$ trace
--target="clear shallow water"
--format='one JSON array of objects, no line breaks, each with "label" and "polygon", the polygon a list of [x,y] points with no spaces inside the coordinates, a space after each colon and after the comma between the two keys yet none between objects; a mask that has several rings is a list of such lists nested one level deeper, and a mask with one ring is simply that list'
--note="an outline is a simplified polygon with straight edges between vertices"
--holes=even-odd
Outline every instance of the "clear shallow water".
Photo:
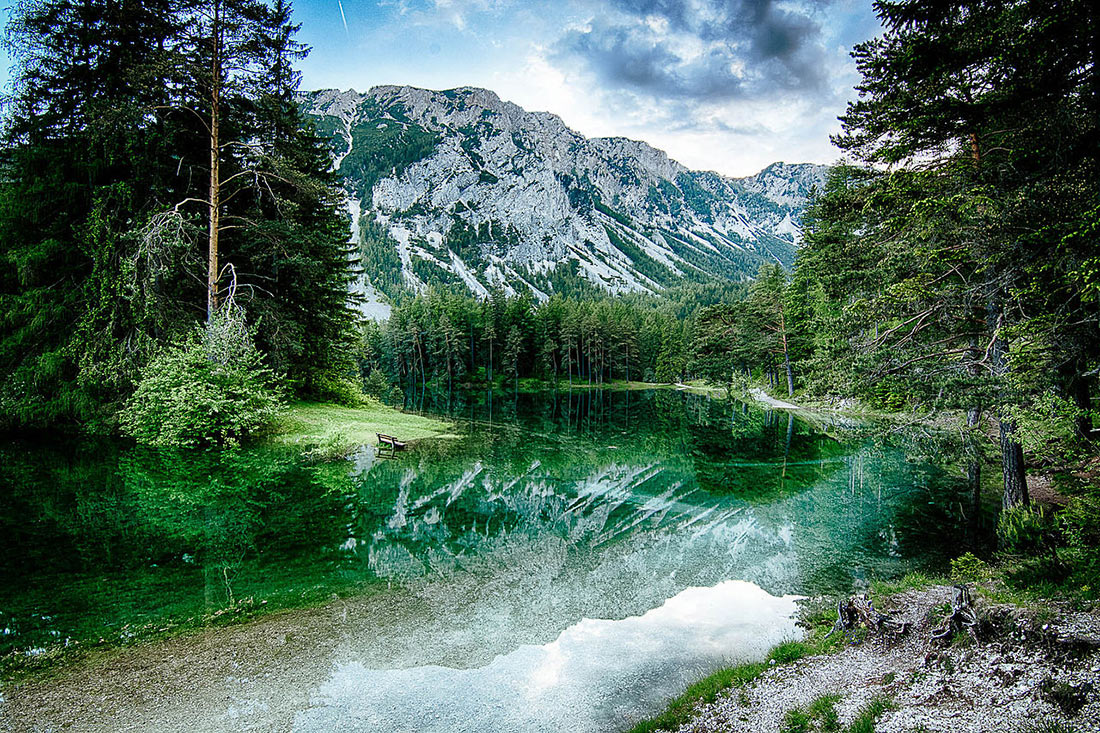
[{"label": "clear shallow water", "polygon": [[639,710],[656,709],[707,670],[715,658],[728,659],[731,652],[742,658],[762,657],[770,647],[796,635],[794,597],[775,598],[751,583],[727,580],[711,588],[688,588],[642,616],[619,620],[581,619],[544,646],[522,645],[481,667],[457,668],[435,665],[402,668],[372,668],[357,660],[338,664],[330,678],[316,688],[310,707],[295,715],[294,729],[301,731],[606,731],[621,730],[637,720]]},{"label": "clear shallow water", "polygon": [[794,634],[790,595],[841,592],[958,554],[958,537],[967,537],[960,484],[941,468],[907,459],[903,448],[860,438],[838,426],[824,432],[787,416],[685,393],[658,391],[493,396],[471,396],[434,406],[465,421],[467,438],[423,444],[395,460],[382,460],[368,447],[346,462],[310,463],[292,452],[267,449],[222,453],[147,450],[113,443],[7,444],[0,451],[0,652],[21,655],[70,641],[128,638],[165,625],[217,615],[240,601],[277,608],[357,593],[381,594],[393,608],[367,632],[349,635],[315,680],[293,723],[297,730],[373,730],[616,730],[654,710],[690,681],[727,662],[760,656],[767,647]]}]

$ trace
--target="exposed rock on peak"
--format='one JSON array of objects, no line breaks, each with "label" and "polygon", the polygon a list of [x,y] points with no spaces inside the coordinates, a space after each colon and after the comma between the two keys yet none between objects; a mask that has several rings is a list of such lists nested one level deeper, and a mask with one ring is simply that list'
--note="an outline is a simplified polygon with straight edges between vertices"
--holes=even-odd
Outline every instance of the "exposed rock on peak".
[{"label": "exposed rock on peak", "polygon": [[488,90],[468,87],[439,91],[403,86],[377,86],[366,92],[325,90],[303,94],[301,101],[321,132],[333,138],[335,170],[345,179],[355,238],[362,242],[365,268],[372,284],[385,292],[436,285],[462,285],[478,295],[495,286],[511,292],[527,290],[539,298],[591,284],[612,292],[659,289],[678,282],[750,278],[765,260],[790,264],[801,236],[799,220],[811,189],[822,184],[826,168],[818,165],[775,163],[753,177],[734,179],[711,172],[692,171],[646,143],[619,137],[588,139],[569,129],[558,116],[544,112],[529,112]]}]

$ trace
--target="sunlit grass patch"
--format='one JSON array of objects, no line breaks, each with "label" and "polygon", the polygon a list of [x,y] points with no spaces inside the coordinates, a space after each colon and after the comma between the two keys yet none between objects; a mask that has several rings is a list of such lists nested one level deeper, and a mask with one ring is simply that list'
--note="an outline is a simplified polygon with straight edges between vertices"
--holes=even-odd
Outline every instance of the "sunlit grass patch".
[{"label": "sunlit grass patch", "polygon": [[271,440],[276,443],[299,446],[321,456],[334,456],[346,453],[358,446],[377,443],[377,433],[392,435],[402,441],[453,435],[454,426],[441,420],[403,412],[391,407],[373,401],[359,407],[349,407],[333,404],[301,402],[291,405],[280,419]]}]

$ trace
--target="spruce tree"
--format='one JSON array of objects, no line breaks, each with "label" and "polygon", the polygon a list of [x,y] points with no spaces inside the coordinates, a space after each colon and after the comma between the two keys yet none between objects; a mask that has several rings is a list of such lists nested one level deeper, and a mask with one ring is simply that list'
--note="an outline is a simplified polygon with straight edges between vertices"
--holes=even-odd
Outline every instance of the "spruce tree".
[{"label": "spruce tree", "polygon": [[[856,238],[875,252],[880,287],[867,316],[878,316],[879,332],[862,340],[875,351],[893,357],[878,373],[918,378],[953,372],[955,385],[968,384],[971,415],[991,405],[1000,422],[1005,507],[1028,502],[1017,423],[1020,409],[1043,385],[1022,379],[1037,357],[1050,367],[1076,360],[1070,371],[1081,375],[1094,349],[1087,334],[1097,315],[1070,294],[1072,263],[1081,261],[1081,251],[1067,251],[1065,232],[1079,230],[1095,208],[1096,84],[1095,58],[1096,18],[1082,2],[1051,4],[1034,0],[989,0],[964,4],[885,0],[874,5],[887,30],[883,37],[857,46],[853,55],[863,76],[859,100],[849,105],[837,143],[863,161],[904,167],[871,183],[862,199],[873,220]],[[1048,196],[1062,200],[1059,209],[1035,205]],[[982,385],[992,378],[994,390]]]}]

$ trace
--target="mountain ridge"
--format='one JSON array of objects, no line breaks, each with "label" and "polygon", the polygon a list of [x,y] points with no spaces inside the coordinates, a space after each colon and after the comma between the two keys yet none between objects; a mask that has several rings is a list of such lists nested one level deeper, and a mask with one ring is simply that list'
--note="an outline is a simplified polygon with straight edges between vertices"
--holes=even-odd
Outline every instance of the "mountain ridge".
[{"label": "mountain ridge", "polygon": [[468,87],[439,91],[383,84],[364,92],[329,89],[301,94],[300,104],[322,135],[333,140],[334,166],[348,194],[354,241],[359,241],[370,285],[390,294],[403,289],[421,291],[430,286],[463,287],[480,296],[497,286],[508,292],[528,291],[538,298],[588,285],[613,293],[637,291],[657,292],[676,283],[750,279],[765,261],[790,265],[801,238],[800,218],[811,189],[822,184],[827,168],[819,165],[775,163],[754,176],[733,179],[711,171],[693,171],[649,143],[620,136],[585,138],[551,112],[528,111],[486,89]]}]

